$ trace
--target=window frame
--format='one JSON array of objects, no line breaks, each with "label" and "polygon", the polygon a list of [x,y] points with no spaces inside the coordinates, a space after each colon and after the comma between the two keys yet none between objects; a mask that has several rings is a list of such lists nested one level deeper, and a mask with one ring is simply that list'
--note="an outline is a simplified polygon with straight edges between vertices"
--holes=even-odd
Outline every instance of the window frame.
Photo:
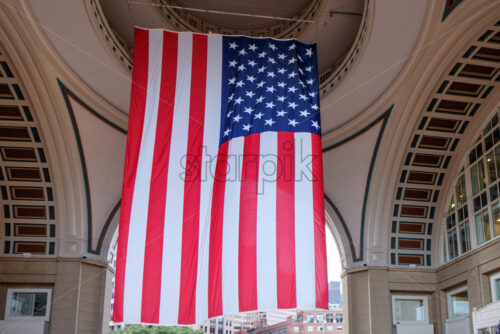
[{"label": "window frame", "polygon": [[[422,295],[391,295],[392,322],[395,324],[399,323],[400,324],[429,324],[428,303],[428,296]],[[424,320],[420,321],[418,320],[414,321],[408,320],[396,320],[396,316],[395,301],[398,299],[415,300],[419,300],[423,301],[424,311]]]},{"label": "window frame", "polygon": [[496,288],[495,281],[499,279],[500,279],[500,271],[490,275],[490,287],[492,299],[492,303],[496,302],[500,302],[500,299],[497,300],[496,295],[497,297],[498,291],[497,293]]},{"label": "window frame", "polygon": [[[496,105],[478,132],[472,144],[466,151],[453,183],[448,190],[449,205],[442,210],[440,217],[440,232],[445,237],[439,242],[444,244],[439,248],[442,252],[441,264],[447,263],[470,251],[489,243],[500,237],[500,232],[499,221],[495,222],[493,207],[500,203],[500,126],[499,118],[500,112],[500,105]],[[459,218],[457,195],[457,191],[460,187],[464,197],[461,206],[462,209],[465,205],[468,209],[469,233],[470,247],[467,251],[463,252],[458,220]],[[448,233],[450,229],[447,224],[447,217],[454,214],[457,222],[456,226],[458,234],[458,255],[452,259],[448,243]],[[489,221],[487,232],[482,221],[479,227],[474,217],[484,211]],[[474,177],[479,178],[482,174],[483,180],[478,179],[478,191],[474,195],[473,182]],[[483,242],[479,243],[478,237],[482,237],[477,233],[479,228],[483,235]],[[493,166],[495,166],[495,172],[493,176]],[[480,185],[484,182],[484,188]],[[476,205],[476,201],[481,204]],[[496,179],[492,180],[494,175]],[[477,174],[473,173],[473,169]]]},{"label": "window frame", "polygon": [[[452,290],[447,292],[447,299],[448,315],[448,319],[456,319],[464,317],[464,316],[470,316],[471,312],[469,298],[468,289],[467,285],[465,285]],[[464,314],[457,316],[453,316],[452,313],[452,303],[451,297],[459,293],[464,292],[462,291],[467,291],[467,301],[469,304],[469,312],[465,315]]]},{"label": "window frame", "polygon": [[[48,288],[8,288],[7,293],[6,304],[4,318],[6,320],[32,320],[37,319],[39,320],[50,321],[51,305],[52,289]],[[47,298],[46,311],[44,316],[11,316],[10,314],[12,301],[14,293],[47,293]]]}]

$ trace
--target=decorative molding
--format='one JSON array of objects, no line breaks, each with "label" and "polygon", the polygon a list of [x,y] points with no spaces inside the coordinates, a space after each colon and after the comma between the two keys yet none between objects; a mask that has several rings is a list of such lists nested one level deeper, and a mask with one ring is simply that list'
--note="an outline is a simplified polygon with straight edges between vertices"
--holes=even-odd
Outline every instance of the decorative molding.
[{"label": "decorative molding", "polygon": [[72,124],[79,152],[85,188],[87,207],[87,226],[88,230],[87,251],[93,254],[100,255],[103,240],[110,224],[120,205],[120,200],[114,207],[104,225],[99,236],[97,246],[93,249],[92,242],[92,210],[91,199],[88,176],[84,152],[74,112],[69,99],[71,97],[85,109],[98,119],[121,133],[126,135],[127,131],[106,118],[97,112],[82,100],[67,87],[66,87],[62,81],[58,79],[58,83],[62,93]]},{"label": "decorative molding", "polygon": [[325,194],[325,200],[329,206],[330,206],[337,216],[346,234],[349,245],[349,249],[350,249],[353,260],[354,260],[356,252],[354,248],[354,244],[351,236],[350,231],[341,213],[336,206],[332,200]]},{"label": "decorative molding", "polygon": [[132,48],[111,26],[103,13],[99,0],[89,0],[85,2],[90,19],[98,34],[108,47],[107,48],[114,56],[118,63],[120,63],[125,70],[130,73],[132,72],[132,55],[133,51]]},{"label": "decorative molding", "polygon": [[373,12],[369,10],[370,4],[370,0],[365,0],[364,11],[361,26],[358,32],[358,34],[351,48],[347,53],[336,60],[329,66],[319,74],[319,87],[320,97],[323,97],[335,87],[346,77],[347,73],[352,67],[361,51],[362,47],[365,45],[364,43],[368,26],[369,17]]},{"label": "decorative molding", "polygon": [[106,234],[116,214],[121,207],[121,198],[120,198],[113,208],[108,217],[103,228],[103,232],[99,238],[97,247],[100,251],[101,249],[105,234]]},{"label": "decorative molding", "polygon": [[201,18],[190,11],[181,9],[181,5],[174,0],[155,0],[156,6],[155,7],[162,17],[177,30],[183,30],[204,33],[214,33],[228,35],[243,35],[259,37],[292,38],[297,38],[311,23],[319,14],[326,2],[325,0],[313,0],[295,14],[289,17],[288,20],[283,20],[263,27],[251,28],[239,27],[237,28],[226,26]]},{"label": "decorative molding", "polygon": [[[0,118],[1,122],[0,131],[0,197],[1,221],[0,238],[3,257],[20,256],[24,253],[31,253],[37,256],[54,256],[56,243],[56,209],[55,193],[53,181],[54,174],[49,162],[47,142],[41,127],[38,110],[35,109],[29,96],[37,93],[30,90],[23,84],[21,75],[2,45],[0,49]],[[59,230],[57,237],[61,237]]]},{"label": "decorative molding", "polygon": [[[438,224],[434,230],[440,231],[442,214],[436,210],[447,206],[441,196],[449,183],[445,179],[454,163],[461,160],[457,153],[462,151],[460,143],[470,136],[473,120],[479,118],[486,106],[494,102],[496,89],[500,84],[500,65],[498,61],[500,47],[495,37],[500,33],[500,24],[497,22],[475,35],[474,39],[463,47],[446,68],[440,79],[436,79],[437,85],[428,98],[411,133],[411,139],[405,152],[402,165],[395,174],[397,178],[395,197],[392,204],[392,219],[394,227],[388,238],[391,247],[394,239],[405,238],[409,236],[407,232],[401,232],[397,227],[402,223],[418,223],[425,224],[428,231],[425,236],[426,247],[422,250],[423,266],[432,266],[431,259],[442,242],[432,231],[432,226]],[[391,257],[399,259],[399,255],[407,255],[407,250],[397,247],[392,247]],[[430,194],[426,202],[413,196],[406,196],[407,191]],[[401,261],[392,261],[393,265],[414,264]],[[461,1],[455,1],[454,6],[458,5]]]},{"label": "decorative molding", "polygon": [[382,125],[379,131],[374,149],[370,163],[369,171],[367,177],[367,182],[365,188],[361,218],[359,254],[356,252],[349,229],[336,205],[325,194],[325,199],[337,215],[347,235],[351,252],[353,262],[361,262],[364,258],[364,231],[366,216],[366,209],[369,193],[372,175],[377,155],[384,132],[390,115],[393,109],[394,105],[391,105],[388,109],[373,121],[352,135],[333,144],[323,149],[323,153],[330,151],[352,140],[366,132],[382,121]]}]

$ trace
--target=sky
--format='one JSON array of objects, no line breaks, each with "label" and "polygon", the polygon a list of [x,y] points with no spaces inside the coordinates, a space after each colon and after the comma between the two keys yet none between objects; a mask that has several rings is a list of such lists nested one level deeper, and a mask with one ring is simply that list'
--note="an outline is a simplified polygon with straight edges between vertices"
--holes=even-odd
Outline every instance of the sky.
[{"label": "sky", "polygon": [[340,275],[342,271],[341,263],[340,258],[336,244],[335,239],[334,241],[333,235],[327,227],[326,230],[326,234],[327,256],[328,277],[328,281],[340,281]]}]

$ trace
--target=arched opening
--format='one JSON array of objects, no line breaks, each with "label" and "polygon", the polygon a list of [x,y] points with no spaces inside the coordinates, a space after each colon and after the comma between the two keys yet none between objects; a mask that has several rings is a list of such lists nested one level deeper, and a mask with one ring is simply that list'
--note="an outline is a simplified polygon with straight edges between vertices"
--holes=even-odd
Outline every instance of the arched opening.
[{"label": "arched opening", "polygon": [[[332,224],[327,223],[326,235],[328,281],[328,297],[329,307],[328,311],[314,310],[272,310],[261,312],[242,313],[220,317],[193,326],[193,328],[202,330],[204,334],[233,334],[239,331],[247,331],[251,329],[259,329],[259,333],[288,334],[290,327],[294,333],[315,334],[338,334],[343,332],[343,296],[341,275],[344,268],[340,250],[342,246],[337,243],[339,233],[335,233],[336,229]],[[114,269],[116,265],[116,255],[118,236],[118,228],[115,228],[109,247],[107,258],[108,265]],[[109,327],[111,331],[117,331],[126,327],[126,325],[112,322],[114,290],[114,278],[113,276],[111,287],[113,291],[111,294]]]}]

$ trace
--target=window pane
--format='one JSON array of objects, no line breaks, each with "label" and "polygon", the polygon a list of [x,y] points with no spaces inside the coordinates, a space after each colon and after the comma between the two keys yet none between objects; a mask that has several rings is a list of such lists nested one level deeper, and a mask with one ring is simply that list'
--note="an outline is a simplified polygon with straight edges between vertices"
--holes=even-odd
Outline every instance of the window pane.
[{"label": "window pane", "polygon": [[455,199],[453,195],[452,194],[449,205],[448,213],[451,213],[456,207]]},{"label": "window pane", "polygon": [[492,201],[493,201],[498,198],[498,191],[497,184],[493,185],[490,189],[490,197]]},{"label": "window pane", "polygon": [[485,188],[485,183],[486,181],[484,171],[484,164],[482,159],[480,160],[479,160],[477,164],[478,168],[478,175],[479,181],[478,179],[480,191],[481,190]]},{"label": "window pane", "polygon": [[469,225],[468,221],[459,226],[460,240],[461,248],[461,252],[464,253],[470,250],[471,246],[470,241],[470,236]]},{"label": "window pane", "polygon": [[458,256],[457,234],[456,229],[455,228],[449,232],[448,233],[448,245],[449,259],[451,260]]},{"label": "window pane", "polygon": [[473,204],[474,212],[475,212],[481,209],[481,196],[477,196],[477,197],[473,199]]},{"label": "window pane", "polygon": [[466,290],[451,296],[451,303],[452,317],[457,317],[457,316],[469,314],[469,309],[468,294],[467,290]]},{"label": "window pane", "polygon": [[474,195],[478,193],[480,189],[478,171],[478,165],[476,164],[473,166],[472,166],[470,171],[471,175],[472,190],[472,194]]},{"label": "window pane", "polygon": [[500,235],[500,202],[497,202],[492,208],[493,217],[495,236],[496,236]]},{"label": "window pane", "polygon": [[397,321],[424,321],[424,311],[423,300],[403,299],[395,299],[395,316]]},{"label": "window pane", "polygon": [[36,316],[45,316],[46,312],[47,300],[47,293],[36,293],[35,296],[34,310],[33,315]]},{"label": "window pane", "polygon": [[482,214],[479,214],[475,216],[476,235],[477,237],[477,244],[480,245],[485,242],[484,237],[482,225]]},{"label": "window pane", "polygon": [[496,178],[497,179],[496,173],[495,160],[494,153],[492,150],[487,156],[487,166],[489,181],[491,183],[495,182]]},{"label": "window pane", "polygon": [[469,154],[469,163],[471,164],[477,159],[476,154],[475,148],[474,150],[473,148]]},{"label": "window pane", "polygon": [[481,199],[481,207],[483,207],[487,205],[488,203],[487,195],[486,192],[484,192],[480,195]]},{"label": "window pane", "polygon": [[495,150],[495,159],[497,171],[497,175],[499,175],[500,177],[500,146],[498,146]]},{"label": "window pane", "polygon": [[11,306],[11,310],[10,315],[13,316],[32,316],[32,314],[34,307],[35,295],[32,293],[13,293]]},{"label": "window pane", "polygon": [[483,230],[485,238],[485,241],[487,241],[491,239],[490,223],[489,220],[488,210],[484,210],[482,214],[483,215],[482,219],[483,223]]},{"label": "window pane", "polygon": [[321,314],[317,314],[316,316],[316,320],[318,323],[322,323],[323,321],[323,315]]},{"label": "window pane", "polygon": [[475,217],[477,240],[478,245],[479,245],[491,239],[490,225],[488,213],[488,210],[485,210],[478,215],[475,216]]},{"label": "window pane", "polygon": [[10,316],[45,316],[46,311],[47,299],[47,293],[34,293],[14,292],[12,296],[12,301],[10,311]]},{"label": "window pane", "polygon": [[446,246],[445,248],[446,242],[446,236],[443,236],[443,250],[442,257],[443,263],[446,263],[447,262],[446,251]]},{"label": "window pane", "polygon": [[496,293],[496,300],[499,301],[500,301],[500,278],[494,281]]},{"label": "window pane", "polygon": [[485,144],[486,150],[489,150],[492,146],[493,148],[493,135],[491,134],[485,137]]},{"label": "window pane", "polygon": [[459,207],[466,201],[465,178],[463,174],[457,181],[457,183],[455,189],[457,205]]}]

